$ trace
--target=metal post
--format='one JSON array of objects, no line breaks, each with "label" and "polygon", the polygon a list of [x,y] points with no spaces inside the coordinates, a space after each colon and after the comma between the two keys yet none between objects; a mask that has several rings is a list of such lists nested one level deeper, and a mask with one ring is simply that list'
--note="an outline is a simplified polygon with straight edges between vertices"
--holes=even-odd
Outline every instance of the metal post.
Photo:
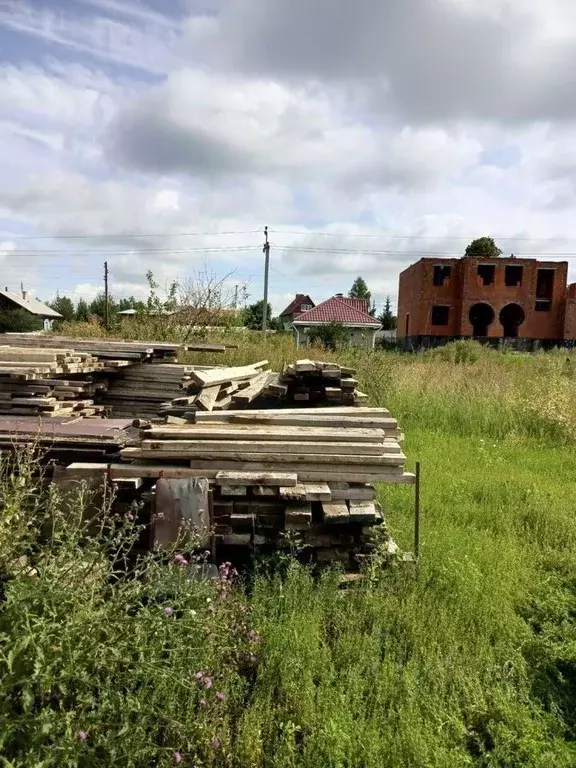
[{"label": "metal post", "polygon": [[420,462],[416,462],[415,483],[415,510],[414,533],[414,554],[417,562],[419,560],[420,546]]},{"label": "metal post", "polygon": [[265,256],[264,292],[263,307],[262,330],[263,335],[265,336],[267,332],[268,320],[268,287],[269,265],[270,246],[268,238],[268,227],[266,226],[264,230],[265,234],[265,243],[263,249]]}]

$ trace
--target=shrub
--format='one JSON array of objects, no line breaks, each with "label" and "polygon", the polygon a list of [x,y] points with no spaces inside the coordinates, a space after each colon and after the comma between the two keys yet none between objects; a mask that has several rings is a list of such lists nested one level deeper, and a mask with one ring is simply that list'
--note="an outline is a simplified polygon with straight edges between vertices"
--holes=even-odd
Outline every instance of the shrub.
[{"label": "shrub", "polygon": [[322,346],[326,349],[334,351],[344,346],[349,346],[349,333],[342,324],[333,322],[328,324],[311,328],[308,336],[310,344],[318,344]]},{"label": "shrub", "polygon": [[22,308],[15,310],[0,311],[0,333],[12,332],[17,333],[22,333],[42,330],[44,326],[44,322],[42,318],[31,314]]}]

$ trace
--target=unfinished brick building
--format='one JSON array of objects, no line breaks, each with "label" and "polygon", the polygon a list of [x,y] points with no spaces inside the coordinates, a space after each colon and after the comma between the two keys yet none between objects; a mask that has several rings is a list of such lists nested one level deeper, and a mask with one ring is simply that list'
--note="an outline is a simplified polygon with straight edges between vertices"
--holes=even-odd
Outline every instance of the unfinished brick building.
[{"label": "unfinished brick building", "polygon": [[423,258],[400,273],[399,288],[397,337],[410,347],[432,346],[463,338],[477,338],[491,340],[506,338],[523,339],[546,346],[561,345],[571,346],[576,339],[576,283],[568,286],[568,263],[511,257],[491,260],[469,258],[453,259]]}]

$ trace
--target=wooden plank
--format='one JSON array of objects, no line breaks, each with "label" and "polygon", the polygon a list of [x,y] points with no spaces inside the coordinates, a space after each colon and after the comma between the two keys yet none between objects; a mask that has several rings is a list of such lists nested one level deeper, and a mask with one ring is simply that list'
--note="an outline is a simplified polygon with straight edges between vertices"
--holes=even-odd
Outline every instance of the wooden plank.
[{"label": "wooden plank", "polygon": [[198,423],[228,423],[229,427],[244,425],[281,426],[324,427],[345,429],[368,428],[377,428],[398,431],[398,424],[396,419],[384,417],[380,418],[356,416],[356,408],[352,407],[348,409],[350,415],[329,415],[333,408],[327,407],[324,416],[306,415],[296,415],[295,410],[287,409],[283,415],[271,415],[258,413],[251,411],[240,412],[236,411],[231,411],[225,414],[210,414],[210,418],[205,418],[208,414],[199,415]]},{"label": "wooden plank", "polygon": [[377,516],[374,502],[366,501],[357,501],[353,500],[349,502],[350,520],[351,522],[370,523],[376,522]]},{"label": "wooden plank", "polygon": [[222,440],[171,440],[161,441],[148,440],[141,442],[143,450],[164,451],[171,454],[176,451],[188,455],[198,455],[202,453],[228,453],[232,451],[236,453],[293,453],[297,448],[298,454],[320,454],[362,456],[375,456],[400,454],[401,450],[397,443],[350,443],[328,442],[303,442],[298,444],[294,442],[243,440],[238,441]]},{"label": "wooden plank", "polygon": [[[187,459],[198,459],[206,461],[234,461],[243,463],[260,462],[279,464],[291,464],[303,466],[307,468],[313,468],[317,465],[329,465],[334,463],[344,466],[369,466],[374,467],[387,466],[400,467],[405,464],[406,458],[403,453],[389,454],[384,453],[377,455],[349,455],[321,453],[309,454],[290,452],[278,453],[268,452],[234,451],[234,444],[230,445],[230,451],[212,451],[201,448],[180,447],[179,441],[168,441],[164,443],[156,443],[152,441],[144,441],[141,447],[127,448],[123,450],[122,457],[129,459],[136,458],[149,459],[153,458],[182,460]],[[294,451],[299,447],[295,444]]]},{"label": "wooden plank", "polygon": [[268,361],[264,360],[249,366],[233,367],[201,371],[195,370],[190,372],[190,379],[202,387],[206,387],[221,384],[226,384],[241,379],[252,378],[258,375],[262,370],[268,366]]},{"label": "wooden plank", "polygon": [[242,497],[247,495],[247,486],[243,485],[228,485],[220,484],[220,492],[222,496]]},{"label": "wooden plank", "polygon": [[217,484],[232,485],[252,485],[282,487],[292,487],[297,485],[297,477],[296,473],[292,473],[268,471],[219,471],[216,476]]},{"label": "wooden plank", "polygon": [[312,520],[312,510],[310,504],[301,504],[294,502],[290,502],[286,505],[285,518],[285,526],[287,530],[304,530],[310,527]]},{"label": "wooden plank", "polygon": [[315,483],[307,482],[304,484],[306,491],[306,497],[307,501],[331,501],[332,497],[330,487],[325,483]]},{"label": "wooden plank", "polygon": [[279,497],[288,501],[302,502],[302,503],[307,501],[307,496],[306,485],[299,483],[292,487],[279,487]]},{"label": "wooden plank", "polygon": [[265,372],[258,375],[253,379],[248,387],[237,393],[231,396],[235,403],[248,404],[258,397],[266,387],[270,378],[269,372]]},{"label": "wooden plank", "polygon": [[256,486],[252,486],[252,493],[257,497],[276,497],[278,494],[278,487]]},{"label": "wooden plank", "polygon": [[346,503],[339,501],[333,501],[330,503],[323,503],[322,505],[324,522],[327,524],[341,524],[350,522],[350,514]]},{"label": "wooden plank", "polygon": [[[201,422],[182,427],[154,426],[145,433],[146,440],[164,441],[193,440],[220,440],[241,441],[245,440],[295,442],[340,442],[353,443],[372,443],[383,444],[385,437],[385,432],[381,429],[347,429],[344,435],[338,428],[330,427],[313,427],[242,425],[231,426],[225,423],[219,425],[215,423],[205,424]],[[199,420],[202,415],[199,411],[196,416]]]},{"label": "wooden plank", "polygon": [[205,411],[211,411],[217,401],[220,389],[219,385],[208,387],[203,389],[201,393],[197,398],[195,403],[200,410]]},{"label": "wooden plank", "polygon": [[366,485],[367,486],[352,487],[347,490],[332,490],[332,497],[333,501],[353,500],[358,501],[373,501],[376,497],[376,491],[372,486]]}]

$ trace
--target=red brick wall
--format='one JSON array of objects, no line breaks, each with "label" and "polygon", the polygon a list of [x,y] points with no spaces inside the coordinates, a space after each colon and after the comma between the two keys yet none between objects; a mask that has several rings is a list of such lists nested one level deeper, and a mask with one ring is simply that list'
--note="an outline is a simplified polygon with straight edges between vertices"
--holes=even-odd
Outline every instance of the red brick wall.
[{"label": "red brick wall", "polygon": [[[518,330],[518,338],[560,339],[565,337],[565,316],[568,264],[564,262],[540,262],[534,259],[499,259],[489,262],[472,259],[421,259],[400,274],[398,312],[398,338],[405,336],[405,316],[410,314],[409,335],[460,336],[473,336],[473,327],[469,320],[470,308],[477,303],[487,303],[494,311],[494,319],[488,328],[488,336],[499,338],[503,336],[504,330],[499,318],[501,310],[508,304],[517,304],[522,308],[525,318]],[[536,311],[536,288],[539,269],[554,269],[552,298],[548,311]],[[431,324],[432,308],[436,305],[445,305],[450,307],[448,324],[441,326]],[[452,266],[452,276],[441,286],[434,286],[434,269],[436,265]],[[522,268],[522,279],[520,285],[510,286],[505,285],[505,272],[508,265]],[[494,263],[494,283],[485,286],[478,274],[478,264]]]}]

